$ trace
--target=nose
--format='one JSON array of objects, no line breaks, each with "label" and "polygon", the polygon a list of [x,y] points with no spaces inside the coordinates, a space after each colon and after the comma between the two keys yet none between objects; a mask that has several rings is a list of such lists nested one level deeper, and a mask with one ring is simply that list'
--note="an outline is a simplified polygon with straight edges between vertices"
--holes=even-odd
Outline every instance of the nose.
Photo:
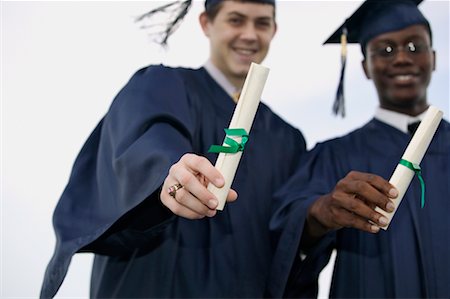
[{"label": "nose", "polygon": [[257,32],[255,27],[253,23],[249,22],[244,26],[243,25],[242,31],[240,37],[245,40],[252,41],[257,40]]},{"label": "nose", "polygon": [[394,63],[411,63],[412,61],[411,53],[408,50],[403,47],[399,47],[397,51],[394,56]]}]

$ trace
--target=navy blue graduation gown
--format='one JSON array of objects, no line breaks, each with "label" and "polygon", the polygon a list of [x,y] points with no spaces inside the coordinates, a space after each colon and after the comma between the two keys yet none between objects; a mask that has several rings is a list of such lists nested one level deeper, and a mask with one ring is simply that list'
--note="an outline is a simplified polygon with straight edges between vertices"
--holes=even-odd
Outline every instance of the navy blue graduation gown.
[{"label": "navy blue graduation gown", "polygon": [[203,68],[197,70],[151,66],[137,72],[115,98],[108,112],[92,133],[76,159],[70,179],[55,210],[53,219],[57,242],[54,254],[47,268],[41,292],[42,297],[54,296],[63,280],[73,254],[80,252],[95,252],[95,256],[91,281],[91,297],[262,297],[272,255],[269,229],[270,209],[273,192],[293,173],[299,157],[306,149],[305,141],[299,130],[290,126],[263,104],[259,106],[246,147],[232,187],[240,194],[237,202],[228,205],[213,218],[189,220],[175,216],[160,203],[159,192],[170,166],[186,153],[191,152],[203,155],[214,163],[218,155],[206,153],[211,144],[223,144],[224,130],[229,124],[235,105],[231,98],[209,75]]},{"label": "navy blue graduation gown", "polygon": [[320,196],[330,192],[338,181],[351,170],[374,173],[389,179],[410,140],[410,136],[380,121],[373,119],[363,127],[345,136],[319,144],[308,154],[297,172],[277,194],[275,202],[275,214],[271,222],[275,240],[279,241],[269,282],[268,294],[277,297],[317,297],[317,279],[320,272],[327,263],[333,248],[338,249],[330,293],[330,297],[361,298],[431,298],[449,298],[450,274],[449,252],[450,238],[450,190],[450,124],[443,120],[421,164],[426,187],[425,208],[420,208],[421,191],[419,181],[415,176],[387,231],[382,230],[376,235],[349,228],[345,228],[328,234],[313,248],[306,252],[308,256],[302,262],[298,256],[299,244],[308,207]]}]

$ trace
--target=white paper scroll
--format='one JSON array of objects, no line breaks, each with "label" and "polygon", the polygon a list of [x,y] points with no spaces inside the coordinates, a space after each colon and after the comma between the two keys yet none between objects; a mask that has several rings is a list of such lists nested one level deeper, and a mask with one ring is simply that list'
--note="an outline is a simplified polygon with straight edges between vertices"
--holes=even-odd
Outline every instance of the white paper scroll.
[{"label": "white paper scroll", "polygon": [[[406,160],[414,164],[420,165],[422,159],[425,154],[443,116],[443,112],[432,106],[430,106],[427,111],[424,118],[421,122],[403,155],[402,159]],[[386,212],[377,206],[376,211],[384,215],[388,219],[388,223],[390,223],[414,176],[415,172],[404,165],[398,164],[389,182],[396,187],[399,193],[398,197],[393,200],[395,207],[394,212],[390,213]],[[380,227],[386,231],[389,225],[389,224],[385,227]]]},{"label": "white paper scroll", "polygon": [[[252,63],[248,73],[239,99],[229,126],[230,129],[239,128],[243,128],[249,134],[261,97],[265,83],[268,77],[269,69],[256,63]],[[221,188],[217,188],[211,182],[208,186],[208,190],[212,192],[217,198],[219,202],[217,210],[223,210],[226,202],[226,198],[230,189],[243,152],[240,151],[236,153],[220,153],[216,162],[215,167],[220,171],[224,178],[225,182],[224,186]],[[240,143],[242,138],[229,136],[229,137]],[[223,146],[229,146],[224,143]],[[251,140],[251,134],[249,139]]]}]

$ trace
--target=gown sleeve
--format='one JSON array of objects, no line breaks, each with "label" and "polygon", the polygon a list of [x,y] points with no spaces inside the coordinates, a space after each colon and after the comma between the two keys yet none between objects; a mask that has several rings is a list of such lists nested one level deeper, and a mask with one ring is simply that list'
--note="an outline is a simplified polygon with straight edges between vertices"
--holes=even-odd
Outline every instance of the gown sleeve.
[{"label": "gown sleeve", "polygon": [[175,70],[160,66],[153,66],[138,71],[118,94],[107,113],[94,130],[84,145],[75,161],[68,183],[58,203],[53,216],[53,223],[57,240],[54,254],[47,268],[41,293],[41,297],[51,297],[56,293],[67,271],[72,255],[79,251],[91,251],[96,253],[112,255],[130,255],[134,249],[151,245],[156,236],[170,223],[174,216],[159,203],[159,191],[171,165],[177,161],[183,154],[192,150],[193,118],[188,96],[182,78]]},{"label": "gown sleeve", "polygon": [[330,151],[325,150],[322,145],[318,145],[316,148],[301,157],[300,165],[294,174],[275,195],[272,217],[270,223],[270,228],[275,252],[267,288],[267,296],[277,298],[286,297],[313,298],[317,297],[318,288],[317,281],[320,271],[325,267],[329,260],[334,245],[335,237],[334,233],[327,234],[311,248],[300,248],[300,242],[306,219],[308,210],[317,198],[324,194],[324,190],[332,191],[335,174],[331,165],[333,160]]}]

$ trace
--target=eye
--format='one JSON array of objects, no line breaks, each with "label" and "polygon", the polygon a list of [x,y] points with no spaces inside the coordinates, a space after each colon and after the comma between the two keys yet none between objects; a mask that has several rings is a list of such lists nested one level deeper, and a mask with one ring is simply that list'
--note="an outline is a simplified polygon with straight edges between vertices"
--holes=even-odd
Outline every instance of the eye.
[{"label": "eye", "polygon": [[426,52],[430,49],[430,47],[426,42],[420,41],[411,41],[407,44],[407,48],[408,52],[418,54]]},{"label": "eye", "polygon": [[414,53],[417,51],[416,46],[414,43],[415,42],[410,42],[407,44],[407,48],[409,52]]},{"label": "eye", "polygon": [[387,46],[383,46],[375,50],[374,53],[377,56],[387,58],[391,57],[393,55],[395,50],[393,46],[389,45],[385,45]]},{"label": "eye", "polygon": [[389,45],[385,47],[384,50],[385,53],[388,54],[388,55],[393,53],[394,49],[392,46]]},{"label": "eye", "polygon": [[383,58],[390,58],[394,56],[396,52],[396,48],[393,45],[389,44],[380,44],[372,50],[370,51],[373,56]]},{"label": "eye", "polygon": [[256,22],[256,26],[259,28],[263,29],[270,28],[272,26],[272,22],[269,20],[257,20]]},{"label": "eye", "polygon": [[228,19],[228,22],[232,25],[236,26],[241,24],[243,22],[242,18],[234,17],[232,17]]}]

